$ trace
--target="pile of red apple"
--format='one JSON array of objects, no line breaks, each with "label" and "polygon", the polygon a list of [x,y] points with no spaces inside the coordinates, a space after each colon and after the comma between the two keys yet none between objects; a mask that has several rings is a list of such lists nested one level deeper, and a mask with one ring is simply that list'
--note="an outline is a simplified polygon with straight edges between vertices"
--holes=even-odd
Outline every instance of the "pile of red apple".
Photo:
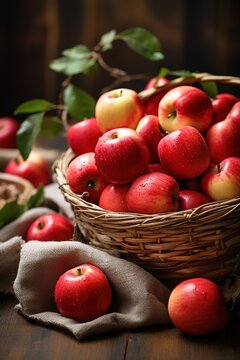
[{"label": "pile of red apple", "polygon": [[[240,196],[240,102],[235,95],[228,93],[218,94],[213,100],[197,86],[180,85],[154,94],[144,100],[132,89],[120,88],[103,93],[96,102],[95,118],[84,120],[71,126],[67,133],[68,144],[76,155],[69,165],[66,175],[67,181],[73,193],[84,194],[86,200],[110,211],[150,214],[186,210],[212,201],[232,199]],[[161,86],[169,80],[161,79],[157,85]],[[156,86],[155,78],[146,87]]]}]

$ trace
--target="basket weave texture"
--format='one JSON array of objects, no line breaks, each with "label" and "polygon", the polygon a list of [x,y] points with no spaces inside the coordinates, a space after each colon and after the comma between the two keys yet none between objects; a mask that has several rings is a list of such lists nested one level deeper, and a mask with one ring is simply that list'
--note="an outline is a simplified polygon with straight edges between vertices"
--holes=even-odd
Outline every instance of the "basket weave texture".
[{"label": "basket weave texture", "polygon": [[[151,215],[127,213],[117,213],[105,210],[85,200],[85,194],[80,195],[72,192],[66,180],[66,172],[69,165],[75,156],[69,148],[56,160],[53,166],[54,177],[67,202],[71,204],[74,213],[76,224],[76,239],[80,240],[136,263],[152,273],[163,282],[170,284],[174,284],[188,278],[200,276],[208,278],[220,283],[228,276],[232,274],[238,274],[240,269],[240,198],[229,200],[212,202],[190,210]],[[240,84],[240,78],[217,76],[206,74],[199,74],[197,81],[216,81],[233,84]],[[175,84],[181,84],[180,79],[175,79]],[[182,79],[182,83],[187,82]]]}]

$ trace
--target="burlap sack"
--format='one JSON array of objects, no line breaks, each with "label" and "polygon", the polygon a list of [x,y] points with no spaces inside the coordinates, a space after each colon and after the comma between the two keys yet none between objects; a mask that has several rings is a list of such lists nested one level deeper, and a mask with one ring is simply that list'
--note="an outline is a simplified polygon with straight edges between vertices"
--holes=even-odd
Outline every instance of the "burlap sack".
[{"label": "burlap sack", "polygon": [[56,184],[49,184],[44,189],[44,205],[46,206],[30,209],[14,221],[4,227],[0,231],[0,292],[9,293],[13,293],[13,282],[16,276],[20,257],[20,250],[25,238],[27,230],[32,222],[40,216],[50,212],[57,211],[64,214],[70,218],[74,215],[73,214],[70,205],[64,199]]},{"label": "burlap sack", "polygon": [[[167,310],[167,303],[170,291],[153,276],[138,266],[123,259],[117,258],[107,253],[76,241],[54,242],[41,242],[31,241],[22,247],[18,273],[14,285],[15,294],[19,301],[17,308],[26,317],[44,325],[67,329],[79,340],[91,335],[116,330],[137,328],[155,324],[166,324],[170,322]],[[90,322],[82,323],[63,317],[58,313],[54,303],[54,287],[59,276],[67,270],[82,263],[91,263],[101,268],[107,276],[112,286],[113,298],[110,312]]]}]

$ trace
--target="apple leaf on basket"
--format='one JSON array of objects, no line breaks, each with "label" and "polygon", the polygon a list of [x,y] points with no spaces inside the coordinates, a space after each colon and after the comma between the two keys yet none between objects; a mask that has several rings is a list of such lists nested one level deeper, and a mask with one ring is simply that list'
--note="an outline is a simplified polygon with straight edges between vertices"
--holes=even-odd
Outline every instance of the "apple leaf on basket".
[{"label": "apple leaf on basket", "polygon": [[43,202],[44,198],[44,191],[43,187],[39,187],[35,193],[31,196],[26,204],[21,204],[16,200],[11,201],[6,203],[0,210],[0,229],[4,227],[6,225],[17,219],[19,217],[25,212],[30,209],[38,206]]}]

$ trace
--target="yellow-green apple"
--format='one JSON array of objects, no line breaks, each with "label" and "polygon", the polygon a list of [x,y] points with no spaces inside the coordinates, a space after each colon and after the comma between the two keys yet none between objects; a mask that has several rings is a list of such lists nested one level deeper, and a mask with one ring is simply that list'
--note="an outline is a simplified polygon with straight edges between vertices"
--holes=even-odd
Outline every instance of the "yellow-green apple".
[{"label": "yellow-green apple", "polygon": [[137,133],[141,135],[145,141],[148,147],[149,151],[150,158],[150,162],[155,162],[159,160],[158,155],[158,153],[157,149],[160,139],[164,137],[164,134],[161,129],[159,122],[158,117],[154,115],[147,115],[140,119],[136,129]]},{"label": "yellow-green apple", "polygon": [[138,95],[134,90],[125,88],[118,88],[104,93],[98,98],[95,109],[95,114],[99,127],[102,132],[121,127],[125,127],[135,129],[139,121],[144,115],[144,106],[142,101]]},{"label": "yellow-green apple", "polygon": [[159,158],[162,165],[166,172],[178,180],[193,179],[203,173],[208,167],[210,163],[210,156],[208,148],[203,136],[197,129],[191,126],[185,126],[182,128],[171,132],[163,137],[159,142],[158,149]]},{"label": "yellow-green apple", "polygon": [[55,213],[47,213],[35,219],[30,225],[27,231],[26,238],[27,241],[31,241],[35,240],[42,241],[59,241],[72,240],[73,238],[74,227],[70,219],[65,216],[61,214]]},{"label": "yellow-green apple", "polygon": [[126,202],[126,195],[129,189],[130,185],[131,184],[109,184],[102,192],[99,201],[99,206],[104,209],[116,212],[127,212],[128,210]]},{"label": "yellow-green apple", "polygon": [[[158,116],[158,109],[159,103],[163,96],[167,93],[168,89],[162,91],[152,95],[149,97],[145,99],[143,99],[145,111],[146,116],[147,115],[153,115]],[[149,89],[155,87],[160,87],[168,83],[169,81],[167,78],[163,77],[153,77],[147,84],[144,89]]]},{"label": "yellow-green apple", "polygon": [[213,201],[212,200],[210,197],[203,193],[198,191],[186,189],[182,190],[180,190],[179,195],[180,210],[186,210],[198,207],[199,206]]},{"label": "yellow-green apple", "polygon": [[218,163],[228,157],[240,157],[240,101],[236,102],[228,114],[225,120],[224,120],[212,125],[206,132],[204,136],[208,146],[210,152],[211,158],[214,162]]},{"label": "yellow-green apple", "polygon": [[72,160],[67,169],[66,175],[66,179],[71,189],[74,193],[81,194],[90,202],[94,203],[98,202],[102,191],[107,185],[107,183],[101,174],[100,174],[96,165],[94,152],[88,152],[90,153],[85,153],[78,156]]},{"label": "yellow-green apple", "polygon": [[216,97],[212,100],[213,112],[212,122],[211,125],[215,124],[216,123],[225,119],[232,107],[238,100],[238,99],[235,95],[228,93],[221,93],[216,95]]},{"label": "yellow-green apple", "polygon": [[127,194],[126,199],[127,206],[130,212],[148,214],[163,213],[167,212],[176,211],[179,209],[178,197],[179,191],[179,187],[177,181],[172,177],[166,174],[157,172],[153,172],[142,175],[138,177],[133,181]]},{"label": "yellow-green apple", "polygon": [[49,184],[52,180],[50,168],[47,162],[41,155],[34,151],[32,151],[27,159],[24,161],[20,155],[15,159],[9,160],[3,172],[19,176],[28,180],[36,187]]},{"label": "yellow-green apple", "polygon": [[131,182],[138,176],[148,171],[149,159],[149,151],[146,143],[142,137],[134,130],[129,128],[117,128],[104,133],[99,139],[95,148],[95,154],[96,164],[99,171],[105,179],[107,181],[113,183],[122,184]]},{"label": "yellow-green apple", "polygon": [[198,336],[210,335],[219,332],[225,328],[229,322],[229,318],[226,301],[219,287],[212,281],[205,278],[192,278],[181,282],[173,289],[170,295],[168,303],[168,312],[171,320],[174,325],[183,332],[191,335]]},{"label": "yellow-green apple", "polygon": [[103,134],[102,133],[97,123],[96,118],[89,118],[71,125],[67,131],[66,135],[68,144],[75,154],[78,155],[89,152],[93,152],[99,137]]},{"label": "yellow-green apple", "polygon": [[175,130],[179,129],[186,125],[195,127],[197,129],[201,132],[203,132],[210,126],[213,112],[212,103],[209,96],[201,90],[192,86],[184,85],[173,88],[164,95],[159,104],[158,113],[159,121],[162,128],[165,132],[171,132]]},{"label": "yellow-green apple", "polygon": [[19,128],[19,124],[17,120],[13,118],[7,117],[2,117],[4,118],[0,118],[0,148],[16,148],[16,135],[17,131]]},{"label": "yellow-green apple", "polygon": [[110,283],[104,272],[98,267],[91,264],[81,264],[68,270],[59,277],[54,288],[54,298],[56,306],[62,316],[73,319],[81,323],[93,320],[107,313],[110,307],[112,300],[112,292]]},{"label": "yellow-green apple", "polygon": [[216,164],[212,164],[204,173],[201,178],[201,186],[203,192],[214,200],[225,200],[240,197],[240,158],[236,157],[230,157],[225,159],[220,163]]}]

